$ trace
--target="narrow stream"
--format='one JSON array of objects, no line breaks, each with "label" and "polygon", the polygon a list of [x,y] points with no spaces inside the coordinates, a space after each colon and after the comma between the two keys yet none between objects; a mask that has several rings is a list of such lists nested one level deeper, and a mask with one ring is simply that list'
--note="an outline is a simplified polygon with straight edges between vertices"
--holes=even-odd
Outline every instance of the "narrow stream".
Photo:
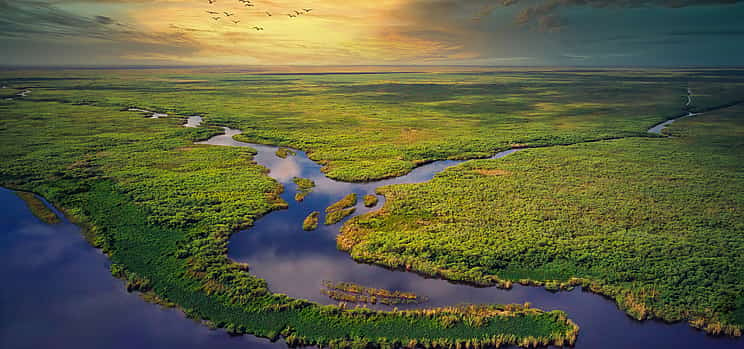
[{"label": "narrow stream", "polygon": [[[26,89],[23,91],[19,92],[15,94],[15,96],[21,98],[25,97],[32,92],[30,89]],[[11,101],[15,99],[12,97],[8,97],[4,100]],[[6,89],[8,87],[6,86],[2,86],[2,89]]]},{"label": "narrow stream", "polygon": [[155,112],[149,110],[137,108],[128,108],[127,111],[131,111],[143,113],[147,115],[151,115],[148,118],[157,119],[161,117],[168,117],[168,114]]},{"label": "narrow stream", "polygon": [[[647,130],[650,133],[657,134],[661,135],[663,130],[673,123],[681,119],[696,116],[701,114],[699,113],[688,112],[686,115],[668,120],[658,124]],[[687,90],[687,101],[684,107],[690,107],[692,104],[692,91],[689,87]]]}]

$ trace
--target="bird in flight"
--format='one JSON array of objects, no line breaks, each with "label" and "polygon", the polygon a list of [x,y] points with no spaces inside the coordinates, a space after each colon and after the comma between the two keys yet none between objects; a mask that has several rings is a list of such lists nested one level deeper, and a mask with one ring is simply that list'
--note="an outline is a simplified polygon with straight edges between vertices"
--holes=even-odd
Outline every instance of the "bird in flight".
[{"label": "bird in flight", "polygon": [[219,12],[211,11],[206,11],[208,14],[217,15],[219,14]]},{"label": "bird in flight", "polygon": [[272,14],[270,12],[266,11],[265,12],[267,16],[272,16]]},{"label": "bird in flight", "polygon": [[312,11],[312,9],[302,9],[306,12],[304,13],[308,13]]},{"label": "bird in flight", "polygon": [[209,4],[214,4],[216,1],[217,0],[208,0]]},{"label": "bird in flight", "polygon": [[235,15],[233,14],[235,13],[224,12],[224,14],[228,17]]},{"label": "bird in flight", "polygon": [[233,23],[236,24],[240,23],[240,20],[232,20]]},{"label": "bird in flight", "polygon": [[260,31],[264,30],[264,28],[259,26],[255,26],[252,28],[258,31]]},{"label": "bird in flight", "polygon": [[295,11],[297,10],[294,11],[297,16],[304,14],[303,13],[299,11]]},{"label": "bird in flight", "polygon": [[216,21],[220,19],[222,17],[212,17],[212,19]]},{"label": "bird in flight", "polygon": [[290,13],[291,14],[287,14],[290,18],[294,18],[298,16],[295,15]]}]

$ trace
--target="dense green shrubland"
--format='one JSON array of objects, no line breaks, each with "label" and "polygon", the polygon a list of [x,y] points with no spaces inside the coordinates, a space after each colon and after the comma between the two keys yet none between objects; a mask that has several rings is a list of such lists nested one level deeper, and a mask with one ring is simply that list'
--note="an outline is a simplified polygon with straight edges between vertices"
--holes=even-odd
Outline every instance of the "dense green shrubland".
[{"label": "dense green shrubland", "polygon": [[338,238],[339,247],[350,252],[355,259],[398,267],[455,280],[508,287],[514,282],[542,285],[554,290],[580,284],[612,298],[633,317],[640,319],[656,317],[671,321],[684,320],[711,333],[741,334],[744,323],[744,217],[744,107],[736,107],[678,121],[668,131],[674,138],[636,138],[521,151],[499,160],[474,160],[444,171],[427,183],[389,186],[378,189],[387,199],[384,209],[350,220]]},{"label": "dense green shrubland", "polygon": [[384,347],[420,343],[430,346],[466,342],[473,344],[500,343],[526,344],[535,342],[560,344],[574,342],[577,329],[561,312],[546,312],[518,307],[490,306],[467,309],[439,309],[411,312],[385,312],[366,310],[349,310],[336,306],[324,306],[271,293],[266,282],[251,275],[247,265],[233,262],[226,256],[228,237],[236,230],[248,227],[261,215],[286,206],[278,196],[283,188],[266,174],[266,170],[253,162],[253,149],[194,145],[192,141],[206,138],[220,131],[204,128],[182,128],[178,118],[145,119],[136,113],[115,111],[110,108],[40,101],[0,103],[0,185],[39,193],[64,210],[71,219],[86,227],[88,238],[111,257],[113,274],[126,280],[128,290],[144,292],[145,298],[169,306],[177,305],[188,316],[235,333],[249,333],[270,338],[284,337],[292,345],[317,344],[334,347],[373,343]]}]

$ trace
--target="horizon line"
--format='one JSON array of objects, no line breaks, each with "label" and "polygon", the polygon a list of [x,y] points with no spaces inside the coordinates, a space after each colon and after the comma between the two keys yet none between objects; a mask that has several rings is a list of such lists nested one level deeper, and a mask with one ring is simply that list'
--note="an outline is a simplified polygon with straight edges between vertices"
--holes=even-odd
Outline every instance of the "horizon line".
[{"label": "horizon line", "polygon": [[82,70],[131,69],[176,69],[199,68],[241,68],[245,69],[292,68],[380,68],[390,67],[433,68],[524,68],[537,69],[541,68],[556,69],[632,69],[637,68],[678,69],[710,69],[723,68],[744,69],[744,65],[624,65],[499,65],[477,64],[334,64],[322,65],[300,64],[277,64],[273,65],[253,64],[227,64],[213,65],[209,64],[193,65],[148,64],[134,65],[130,64],[112,65],[0,65],[0,70],[39,69],[78,69]]}]

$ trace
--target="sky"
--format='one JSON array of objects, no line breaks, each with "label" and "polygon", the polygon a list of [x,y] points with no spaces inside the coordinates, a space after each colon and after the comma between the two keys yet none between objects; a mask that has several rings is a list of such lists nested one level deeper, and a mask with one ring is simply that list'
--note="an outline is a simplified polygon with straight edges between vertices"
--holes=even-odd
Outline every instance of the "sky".
[{"label": "sky", "polygon": [[418,0],[249,0],[249,6],[238,0],[148,0],[0,0],[0,65],[14,66],[265,65],[479,65],[512,66],[744,66],[744,0]]}]

